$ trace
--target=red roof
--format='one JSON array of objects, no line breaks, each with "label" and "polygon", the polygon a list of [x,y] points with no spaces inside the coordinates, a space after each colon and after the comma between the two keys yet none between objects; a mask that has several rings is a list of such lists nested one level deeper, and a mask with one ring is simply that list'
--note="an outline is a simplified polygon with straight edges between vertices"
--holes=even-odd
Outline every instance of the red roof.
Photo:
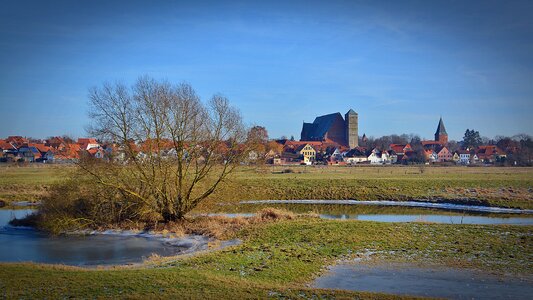
[{"label": "red roof", "polygon": [[28,139],[24,138],[21,136],[9,136],[5,141],[9,143],[13,144],[18,147],[23,146],[21,145],[26,144],[30,141]]},{"label": "red roof", "polygon": [[0,140],[0,149],[5,150],[16,150],[16,147],[15,147],[10,143],[4,140]]},{"label": "red roof", "polygon": [[505,152],[495,145],[482,145],[484,146],[479,146],[476,151],[476,153],[480,154],[489,155],[504,155],[505,153]]},{"label": "red roof", "polygon": [[78,138],[78,142],[76,143],[81,144],[96,144],[98,143],[95,138]]},{"label": "red roof", "polygon": [[397,153],[404,153],[404,151],[411,148],[410,144],[409,143],[407,144],[390,144],[390,149]]},{"label": "red roof", "polygon": [[47,150],[50,150],[50,147],[46,146],[43,144],[34,143],[30,143],[29,145],[28,143],[28,146],[37,148],[41,153],[45,153],[49,151]]}]

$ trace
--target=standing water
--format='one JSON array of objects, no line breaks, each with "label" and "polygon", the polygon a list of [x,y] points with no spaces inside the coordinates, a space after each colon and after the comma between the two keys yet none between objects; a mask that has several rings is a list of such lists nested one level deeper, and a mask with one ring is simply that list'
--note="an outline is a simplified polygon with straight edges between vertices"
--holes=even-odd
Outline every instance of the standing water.
[{"label": "standing water", "polygon": [[22,218],[33,210],[2,210],[0,212],[0,262],[30,262],[61,264],[82,266],[139,263],[153,254],[164,256],[171,256],[189,253],[196,251],[208,249],[209,238],[202,236],[190,236],[178,239],[166,239],[161,237],[131,233],[127,234],[66,235],[62,236],[51,236],[29,228],[20,228],[9,226],[8,222],[15,217]]},{"label": "standing water", "polygon": [[443,267],[436,267],[424,268],[405,264],[395,265],[340,264],[330,268],[328,273],[316,279],[312,286],[319,288],[342,289],[350,290],[376,292],[404,295],[412,295],[428,297],[439,297],[453,299],[530,299],[533,294],[533,286],[531,281],[512,278],[507,278],[486,274],[473,270]]}]

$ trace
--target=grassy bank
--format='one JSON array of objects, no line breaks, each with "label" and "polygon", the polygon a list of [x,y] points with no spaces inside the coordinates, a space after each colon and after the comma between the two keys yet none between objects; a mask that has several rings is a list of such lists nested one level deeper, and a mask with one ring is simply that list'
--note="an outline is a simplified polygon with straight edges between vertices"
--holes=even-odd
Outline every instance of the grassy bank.
[{"label": "grassy bank", "polygon": [[[234,175],[232,181],[199,207],[197,211],[210,211],[220,203],[237,203],[242,200],[295,199],[347,199],[370,200],[406,200],[421,199],[431,201],[442,201],[519,208],[533,209],[533,168],[467,167],[394,166],[378,167],[315,167],[296,166],[292,167],[267,167],[257,168],[241,167]],[[0,167],[0,200],[7,201],[37,200],[43,197],[51,186],[62,181],[73,168],[65,166],[41,166],[34,165],[29,167]],[[282,173],[288,169],[292,173]]]},{"label": "grassy bank", "polygon": [[23,166],[0,164],[0,199],[8,204],[14,201],[28,201],[33,202],[41,200],[47,194],[49,189],[54,185],[63,181],[66,177],[75,167],[66,165],[52,166],[38,164]]},{"label": "grassy bank", "polygon": [[340,298],[387,299],[393,296],[337,291],[313,290],[306,285],[326,266],[340,259],[349,259],[372,252],[377,260],[381,259],[476,268],[497,274],[510,273],[514,276],[531,276],[533,243],[530,226],[485,226],[385,223],[346,221],[329,221],[314,219],[296,219],[264,224],[255,224],[245,228],[235,235],[243,240],[243,245],[190,258],[154,262],[142,268],[107,270],[85,270],[67,267],[58,267],[27,264],[0,264],[0,297],[11,298],[99,298],[142,298],[149,297],[172,298],[180,297],[195,298],[259,298],[287,296],[293,298],[310,298],[314,295],[333,296]]}]

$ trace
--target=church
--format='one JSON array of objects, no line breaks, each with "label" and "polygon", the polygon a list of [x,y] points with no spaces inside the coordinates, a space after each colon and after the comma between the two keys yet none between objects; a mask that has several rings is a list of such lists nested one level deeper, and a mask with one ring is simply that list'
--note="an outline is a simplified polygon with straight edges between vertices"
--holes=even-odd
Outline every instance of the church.
[{"label": "church", "polygon": [[329,143],[334,143],[348,147],[351,149],[358,146],[358,115],[352,108],[345,114],[344,118],[339,112],[316,117],[313,123],[303,123],[300,141],[317,141]]}]

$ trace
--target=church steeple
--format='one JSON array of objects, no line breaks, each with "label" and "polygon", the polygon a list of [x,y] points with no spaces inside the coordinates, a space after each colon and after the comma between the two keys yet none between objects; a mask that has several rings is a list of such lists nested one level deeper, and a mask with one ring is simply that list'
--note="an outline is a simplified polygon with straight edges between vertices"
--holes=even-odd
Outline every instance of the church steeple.
[{"label": "church steeple", "polygon": [[437,141],[443,144],[446,144],[448,141],[448,135],[445,128],[442,118],[441,116],[435,135],[435,141]]}]

